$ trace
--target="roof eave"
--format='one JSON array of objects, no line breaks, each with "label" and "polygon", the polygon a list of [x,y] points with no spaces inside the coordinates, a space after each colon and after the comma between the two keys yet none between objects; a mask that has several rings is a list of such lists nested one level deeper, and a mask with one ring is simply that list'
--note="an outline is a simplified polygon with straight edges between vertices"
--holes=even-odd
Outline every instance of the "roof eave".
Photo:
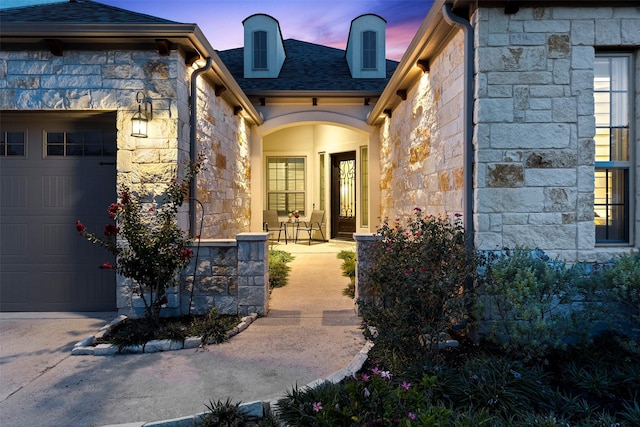
[{"label": "roof eave", "polygon": [[212,57],[212,68],[204,76],[214,74],[213,81],[218,80],[227,89],[222,96],[232,105],[242,107],[246,117],[255,125],[261,125],[263,120],[260,114],[249,100],[200,29],[196,24],[116,24],[91,24],[47,23],[30,26],[23,23],[3,23],[0,27],[0,37],[4,44],[11,43],[32,43],[43,39],[52,38],[68,41],[82,41],[82,43],[108,44],[120,41],[148,39],[152,41],[161,38],[170,40],[185,47],[190,47],[194,50],[203,58]]},{"label": "roof eave", "polygon": [[402,102],[402,98],[398,96],[397,91],[411,88],[424,72],[416,66],[418,59],[429,59],[436,55],[445,41],[452,37],[458,30],[448,25],[444,20],[442,14],[442,7],[448,0],[435,0],[431,8],[405,52],[400,62],[370,114],[367,123],[373,125],[379,123],[385,110],[393,110]]}]

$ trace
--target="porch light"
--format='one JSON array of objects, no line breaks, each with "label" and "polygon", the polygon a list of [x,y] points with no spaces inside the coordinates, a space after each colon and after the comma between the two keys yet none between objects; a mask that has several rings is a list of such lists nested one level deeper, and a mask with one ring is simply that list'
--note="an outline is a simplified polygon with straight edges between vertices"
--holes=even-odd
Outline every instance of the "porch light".
[{"label": "porch light", "polygon": [[[136,96],[136,100],[138,103],[138,111],[132,116],[132,131],[131,136],[142,138],[147,138],[147,127],[148,123],[152,118],[153,112],[151,100],[147,97],[143,91],[139,91]],[[143,112],[141,107],[143,103],[145,107]]]}]

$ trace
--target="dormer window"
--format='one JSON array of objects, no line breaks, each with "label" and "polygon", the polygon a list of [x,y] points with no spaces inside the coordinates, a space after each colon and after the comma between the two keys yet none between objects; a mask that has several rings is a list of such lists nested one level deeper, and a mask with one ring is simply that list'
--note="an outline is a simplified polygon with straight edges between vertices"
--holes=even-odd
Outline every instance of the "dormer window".
[{"label": "dormer window", "polygon": [[365,70],[375,70],[377,65],[376,44],[377,37],[376,32],[372,31],[364,31],[362,34],[362,68]]},{"label": "dormer window", "polygon": [[267,56],[267,31],[255,31],[253,34],[253,69],[268,69]]}]

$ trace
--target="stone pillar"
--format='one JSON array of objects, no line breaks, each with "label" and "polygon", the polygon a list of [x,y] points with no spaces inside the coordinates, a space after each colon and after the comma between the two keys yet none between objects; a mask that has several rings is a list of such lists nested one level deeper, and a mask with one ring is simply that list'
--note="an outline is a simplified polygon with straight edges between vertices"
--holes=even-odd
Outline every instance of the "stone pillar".
[{"label": "stone pillar", "polygon": [[268,299],[269,295],[268,282],[268,233],[258,232],[253,233],[241,233],[236,236],[238,244],[238,313],[241,315],[246,315],[251,313],[266,314],[268,310]]},{"label": "stone pillar", "polygon": [[368,284],[367,273],[371,265],[371,250],[374,244],[379,241],[380,237],[376,235],[367,233],[354,233],[354,239],[356,243],[356,272],[355,295],[356,301],[374,296]]}]

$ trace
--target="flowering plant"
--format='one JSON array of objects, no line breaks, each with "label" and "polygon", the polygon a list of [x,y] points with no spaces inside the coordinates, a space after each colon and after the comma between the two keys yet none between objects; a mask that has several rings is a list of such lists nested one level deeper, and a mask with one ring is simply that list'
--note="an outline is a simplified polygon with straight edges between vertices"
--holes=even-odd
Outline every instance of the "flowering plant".
[{"label": "flowering plant", "polygon": [[80,235],[85,237],[90,242],[103,247],[116,256],[116,266],[106,262],[98,268],[105,269],[113,269],[123,276],[133,280],[135,293],[141,297],[144,303],[146,316],[157,325],[161,307],[167,303],[166,288],[175,285],[177,272],[189,264],[193,251],[188,248],[190,240],[178,225],[176,218],[178,209],[182,204],[188,192],[190,184],[202,167],[204,159],[200,154],[196,162],[189,165],[185,176],[180,182],[176,179],[168,187],[164,195],[163,203],[149,205],[141,202],[140,196],[135,195],[126,185],[120,187],[118,201],[107,208],[108,217],[116,223],[106,223],[103,231],[104,237],[89,232],[80,220],[76,220],[76,228]]},{"label": "flowering plant", "polygon": [[423,215],[420,208],[415,208],[414,215],[403,224],[399,219],[392,225],[387,219],[377,230],[378,241],[371,248],[371,267],[366,271],[367,281],[373,294],[366,296],[358,301],[363,313],[365,335],[380,347],[392,350],[404,355],[419,358],[436,354],[440,346],[443,334],[453,327],[461,325],[467,320],[468,314],[467,308],[472,294],[468,281],[473,282],[477,266],[477,258],[474,252],[465,245],[467,237],[457,214],[453,219]]}]

